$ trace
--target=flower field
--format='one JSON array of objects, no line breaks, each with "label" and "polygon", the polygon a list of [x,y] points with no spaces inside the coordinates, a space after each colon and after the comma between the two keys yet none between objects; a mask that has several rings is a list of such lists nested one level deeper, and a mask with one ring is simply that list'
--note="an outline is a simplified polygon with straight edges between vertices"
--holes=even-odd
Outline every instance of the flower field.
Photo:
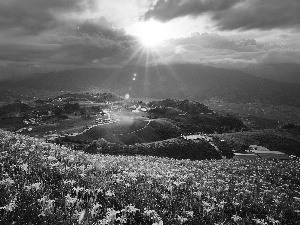
[{"label": "flower field", "polygon": [[183,160],[145,156],[127,156],[93,155],[46,143],[34,138],[14,134],[0,130],[0,224],[143,224],[248,224],[300,224],[300,161],[266,161],[262,160],[248,161],[220,160],[201,161]]}]

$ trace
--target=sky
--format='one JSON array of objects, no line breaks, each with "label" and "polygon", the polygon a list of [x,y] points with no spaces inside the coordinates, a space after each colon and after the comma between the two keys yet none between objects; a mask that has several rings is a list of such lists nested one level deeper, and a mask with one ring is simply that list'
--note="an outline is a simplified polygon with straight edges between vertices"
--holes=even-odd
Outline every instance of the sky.
[{"label": "sky", "polygon": [[300,63],[300,0],[295,0],[0,0],[0,67],[12,67],[46,68],[51,69],[81,67],[120,67],[128,64],[147,65],[181,63],[196,63],[227,68],[242,68],[254,64],[279,63]]}]

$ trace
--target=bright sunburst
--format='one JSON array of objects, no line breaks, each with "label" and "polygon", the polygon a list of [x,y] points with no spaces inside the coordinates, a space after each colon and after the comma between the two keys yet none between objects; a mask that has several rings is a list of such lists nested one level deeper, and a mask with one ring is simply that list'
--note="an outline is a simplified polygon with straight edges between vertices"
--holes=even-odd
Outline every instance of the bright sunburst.
[{"label": "bright sunburst", "polygon": [[162,24],[158,22],[152,21],[148,21],[146,22],[142,22],[138,24],[137,25],[136,34],[140,39],[142,43],[145,47],[152,48],[160,44],[166,37],[166,32]]}]

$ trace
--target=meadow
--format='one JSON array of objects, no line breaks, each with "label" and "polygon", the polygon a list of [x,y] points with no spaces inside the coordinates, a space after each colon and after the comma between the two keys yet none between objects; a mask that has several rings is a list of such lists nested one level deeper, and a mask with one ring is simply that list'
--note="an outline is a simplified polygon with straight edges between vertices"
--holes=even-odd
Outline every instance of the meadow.
[{"label": "meadow", "polygon": [[215,224],[300,224],[300,160],[278,161],[271,161],[257,160],[253,161],[217,160],[207,160],[199,161],[143,156],[116,156],[96,154],[92,155],[47,143],[37,139],[7,132],[0,130],[0,224],[135,224]]}]

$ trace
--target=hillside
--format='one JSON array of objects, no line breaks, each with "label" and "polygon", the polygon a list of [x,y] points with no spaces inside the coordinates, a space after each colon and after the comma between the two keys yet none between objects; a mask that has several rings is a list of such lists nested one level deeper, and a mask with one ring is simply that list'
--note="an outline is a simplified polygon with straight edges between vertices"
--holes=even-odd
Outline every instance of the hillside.
[{"label": "hillside", "polygon": [[131,224],[135,225],[142,224],[148,225],[159,224],[218,224],[226,222],[228,224],[267,224],[299,224],[300,220],[300,195],[298,191],[300,183],[300,160],[275,162],[266,160],[246,161],[223,160],[201,161],[179,160],[164,158],[144,156],[125,156],[91,155],[50,144],[31,138],[6,132],[0,130],[0,155],[1,159],[0,176],[0,224],[59,224],[63,225],[74,224]]},{"label": "hillside", "polygon": [[[267,80],[250,75],[242,72],[231,70],[191,64],[176,64],[172,65],[159,65],[148,67],[127,66],[115,69],[109,68],[90,68],[65,71],[43,74],[39,74],[21,81],[4,81],[0,83],[0,87],[15,89],[22,87],[33,90],[43,91],[47,90],[56,91],[76,91],[96,88],[109,90],[122,95],[128,94],[132,97],[165,98],[187,98],[191,100],[200,100],[216,98],[231,102],[258,102],[266,104],[283,105],[300,106],[300,86],[296,84],[290,84]],[[135,80],[133,80],[133,74],[137,74]]]},{"label": "hillside", "polygon": [[280,151],[288,154],[289,155],[295,155],[300,157],[300,133],[299,129],[274,129],[258,130],[243,132],[229,133],[219,134],[213,135],[218,139],[223,139],[229,145],[231,149],[234,149],[241,152],[242,151],[248,149],[249,145],[260,145],[268,148],[273,151]]}]

